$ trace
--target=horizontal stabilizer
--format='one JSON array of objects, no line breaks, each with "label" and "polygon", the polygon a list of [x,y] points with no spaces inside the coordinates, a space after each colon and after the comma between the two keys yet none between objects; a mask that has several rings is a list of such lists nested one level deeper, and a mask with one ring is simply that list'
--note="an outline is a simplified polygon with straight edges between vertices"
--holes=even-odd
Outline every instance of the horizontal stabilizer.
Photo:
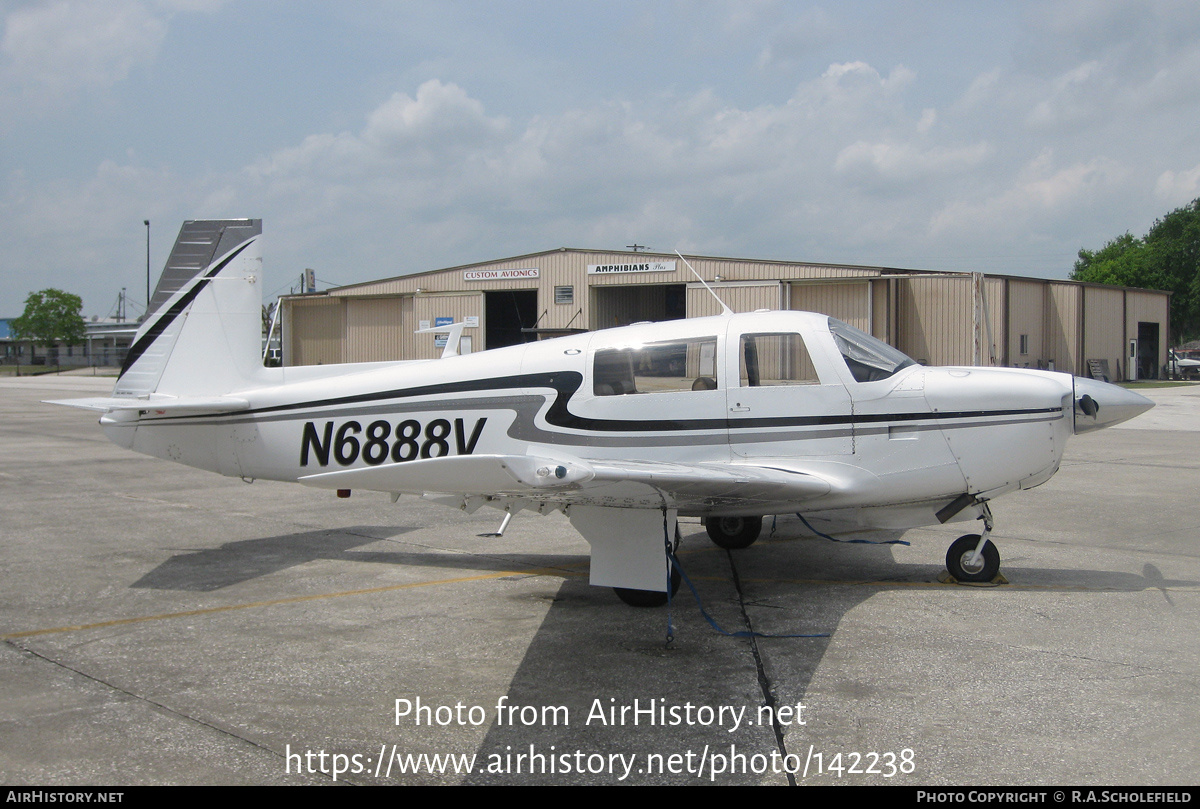
[{"label": "horizontal stabilizer", "polygon": [[60,400],[45,400],[46,403],[80,408],[102,413],[122,411],[144,411],[163,414],[181,414],[185,412],[210,413],[235,412],[248,409],[250,403],[244,399],[226,396],[214,397],[187,397],[151,396],[147,398],[116,397],[112,398],[87,398]]}]

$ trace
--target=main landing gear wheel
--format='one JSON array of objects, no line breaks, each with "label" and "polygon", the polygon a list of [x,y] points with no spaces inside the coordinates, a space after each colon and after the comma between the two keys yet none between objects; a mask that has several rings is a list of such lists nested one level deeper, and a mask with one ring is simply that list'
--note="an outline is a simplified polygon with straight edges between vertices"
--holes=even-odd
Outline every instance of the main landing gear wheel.
[{"label": "main landing gear wheel", "polygon": [[726,550],[743,549],[753,544],[760,534],[762,527],[762,517],[709,517],[706,521],[706,530],[711,540],[718,546]]},{"label": "main landing gear wheel", "polygon": [[[620,600],[629,606],[651,608],[665,606],[668,602],[668,593],[663,592],[613,587],[614,592]],[[672,565],[671,576],[671,587],[670,596],[673,597],[678,591],[681,581],[681,575],[678,567]]]},{"label": "main landing gear wheel", "polygon": [[977,561],[971,562],[981,537],[979,534],[967,534],[954,541],[947,552],[946,565],[949,572],[956,580],[964,582],[990,582],[998,575],[1000,564],[999,552],[990,540],[986,542]]}]

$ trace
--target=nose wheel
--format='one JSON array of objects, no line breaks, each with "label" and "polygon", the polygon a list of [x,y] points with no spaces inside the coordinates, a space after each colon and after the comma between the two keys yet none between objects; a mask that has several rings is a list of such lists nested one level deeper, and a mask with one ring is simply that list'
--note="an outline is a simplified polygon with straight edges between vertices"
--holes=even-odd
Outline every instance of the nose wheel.
[{"label": "nose wheel", "polygon": [[[949,572],[956,580],[963,582],[991,582],[999,572],[1000,562],[999,554],[993,543],[985,539],[979,534],[968,534],[957,539],[949,548],[946,558],[946,565]],[[984,543],[982,550],[977,550],[982,539]]]},{"label": "nose wheel", "polygon": [[992,518],[986,502],[983,506],[983,515],[979,518],[984,521],[984,531],[980,534],[968,534],[960,537],[951,544],[946,556],[946,568],[956,581],[976,583],[989,582],[995,579],[999,572],[1000,564],[1000,555],[994,544],[988,539],[992,526]]}]

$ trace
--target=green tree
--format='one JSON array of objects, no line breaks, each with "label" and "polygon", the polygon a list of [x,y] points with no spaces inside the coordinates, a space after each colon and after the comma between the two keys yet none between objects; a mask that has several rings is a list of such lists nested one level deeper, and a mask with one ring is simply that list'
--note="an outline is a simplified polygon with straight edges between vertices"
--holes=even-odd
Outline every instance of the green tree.
[{"label": "green tree", "polygon": [[1177,344],[1200,334],[1200,198],[1158,219],[1145,236],[1138,238],[1126,233],[1108,242],[1098,251],[1080,250],[1070,278],[1078,281],[1172,291],[1171,306],[1171,340]]},{"label": "green tree", "polygon": [[14,339],[28,341],[32,344],[42,343],[48,345],[56,343],[74,345],[83,343],[86,335],[85,323],[81,313],[83,304],[79,296],[53,288],[31,293],[27,298],[23,314],[9,322]]}]

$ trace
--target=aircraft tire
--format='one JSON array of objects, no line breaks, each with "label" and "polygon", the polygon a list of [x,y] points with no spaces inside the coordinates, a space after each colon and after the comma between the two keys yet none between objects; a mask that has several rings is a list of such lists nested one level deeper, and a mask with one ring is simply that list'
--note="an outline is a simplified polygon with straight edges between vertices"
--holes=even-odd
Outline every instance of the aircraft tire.
[{"label": "aircraft tire", "polygon": [[983,546],[981,562],[969,567],[964,563],[973,553],[980,539],[980,534],[970,534],[959,537],[950,547],[946,557],[947,570],[958,581],[975,583],[992,581],[997,576],[1000,566],[999,552],[990,540]]},{"label": "aircraft tire", "polygon": [[709,517],[706,521],[706,529],[710,538],[717,546],[727,550],[742,549],[746,548],[753,544],[761,533],[763,517]]},{"label": "aircraft tire", "polygon": [[[618,598],[627,605],[640,608],[653,608],[665,606],[668,602],[668,594],[663,592],[614,587],[613,589]],[[678,567],[672,567],[671,582],[671,597],[677,593],[681,582],[681,576]]]}]

